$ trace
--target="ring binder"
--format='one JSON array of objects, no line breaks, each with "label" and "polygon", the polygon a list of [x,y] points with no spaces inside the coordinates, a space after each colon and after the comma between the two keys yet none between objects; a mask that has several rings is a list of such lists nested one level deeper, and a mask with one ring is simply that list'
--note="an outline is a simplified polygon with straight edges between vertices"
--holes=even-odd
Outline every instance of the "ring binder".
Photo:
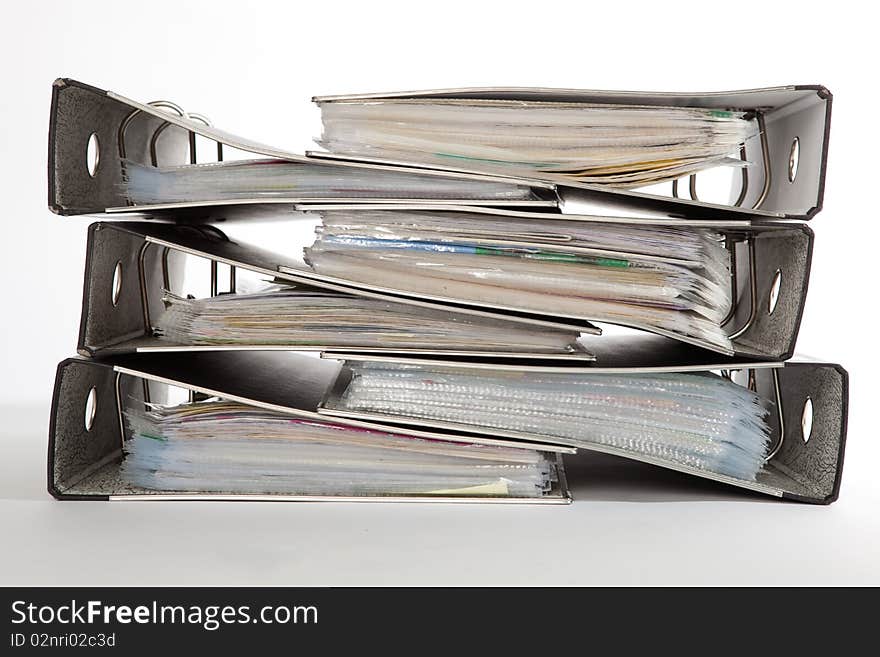
[{"label": "ring binder", "polygon": [[[204,225],[194,226],[136,222],[92,224],[89,229],[84,282],[82,315],[77,351],[84,356],[102,357],[135,352],[242,350],[321,350],[320,346],[229,345],[207,346],[188,346],[171,344],[154,336],[154,319],[163,311],[162,292],[172,288],[172,280],[181,280],[186,256],[208,259],[211,263],[210,295],[218,294],[218,262],[230,267],[229,292],[236,291],[236,271],[248,271],[314,288],[351,293],[401,304],[403,308],[414,306],[433,308],[437,305],[388,295],[357,291],[345,287],[315,282],[311,279],[285,272],[282,268],[301,267],[292,259],[228,239],[217,227]],[[490,352],[478,349],[467,351],[446,351],[442,349],[345,347],[329,344],[325,348],[340,351],[450,355],[496,358],[528,358],[572,360],[578,362],[594,359],[587,350],[565,354]],[[523,314],[504,316],[516,324],[598,334],[600,330],[586,322],[580,323]],[[499,319],[497,313],[476,308],[442,306],[443,310],[467,317]],[[115,278],[121,280],[116,302],[112,293]]]},{"label": "ring binder", "polygon": [[[158,390],[168,384],[211,397],[215,396],[305,417],[319,417],[370,428],[443,438],[458,435],[470,440],[480,435],[504,442],[559,453],[571,453],[571,449],[555,444],[541,444],[550,438],[530,435],[514,436],[508,432],[411,418],[368,416],[343,417],[332,408],[334,396],[348,383],[347,363],[362,360],[405,363],[409,360],[330,354],[319,360],[304,355],[244,352],[221,354],[199,353],[132,356],[107,362],[70,359],[59,364],[52,410],[49,450],[49,489],[58,499],[215,499],[209,495],[153,495],[125,489],[118,479],[121,428],[117,398],[133,395],[143,400],[143,380],[158,400]],[[769,417],[775,451],[753,483],[599,445],[590,449],[638,460],[785,499],[826,505],[838,499],[845,445],[849,376],[839,365],[824,363],[755,364],[742,361],[725,365],[733,377],[745,376],[758,393],[775,400],[780,412]],[[637,374],[676,369],[675,363],[623,364],[628,358],[624,353],[616,366],[594,371]],[[96,389],[95,415],[91,432],[85,428],[85,402],[91,389]],[[441,361],[445,364],[460,367],[529,369],[530,365],[494,365],[483,363]],[[802,418],[809,403],[812,430],[804,432]],[[694,370],[718,369],[716,365],[695,365]],[[564,495],[553,499],[564,502]]]},{"label": "ring binder", "polygon": [[[758,134],[747,142],[741,152],[742,159],[760,163],[753,173],[744,167],[739,187],[731,190],[730,203],[726,205],[699,201],[696,190],[697,174],[688,176],[690,199],[680,198],[678,180],[672,182],[672,197],[562,180],[557,176],[534,173],[534,179],[554,182],[564,205],[566,200],[600,202],[606,205],[656,211],[673,216],[732,218],[746,216],[808,220],[820,211],[823,203],[832,100],[831,91],[819,85],[792,85],[772,88],[724,92],[698,93],[644,92],[506,87],[461,88],[388,93],[317,96],[312,99],[318,105],[350,101],[376,101],[400,99],[461,99],[572,102],[640,106],[680,106],[752,112],[759,126]],[[309,150],[308,156],[326,160],[371,162],[372,158],[351,154]],[[440,167],[402,160],[396,160],[400,166]],[[464,167],[442,167],[447,170],[474,171],[479,169]]]},{"label": "ring binder", "polygon": [[[315,413],[326,387],[334,382],[340,368],[338,363],[287,353],[287,360],[272,354],[159,354],[111,363],[78,359],[67,359],[58,365],[50,422],[48,457],[48,491],[58,500],[197,500],[454,502],[566,504],[571,501],[559,453],[573,453],[572,448],[543,444],[506,441],[470,435],[460,435],[423,430],[394,428],[394,433],[430,439],[533,449],[555,457],[558,479],[551,490],[539,498],[445,496],[394,496],[371,497],[235,494],[160,492],[134,488],[120,479],[121,446],[128,436],[122,418],[122,399],[132,397],[144,403],[164,401],[170,388],[183,389],[198,396],[219,397],[300,418],[327,421]],[[338,424],[388,432],[388,426],[342,419]],[[90,428],[85,423],[85,400],[91,396],[95,400]]]},{"label": "ring binder", "polygon": [[[225,147],[264,157],[311,165],[321,164],[310,158],[239,137],[216,129],[203,115],[190,113],[168,100],[143,104],[74,80],[61,78],[53,84],[49,137],[49,208],[57,214],[65,215],[108,213],[112,214],[149,213],[153,215],[173,213],[175,217],[201,221],[222,218],[243,206],[263,211],[297,203],[333,203],[339,198],[262,197],[228,199],[223,201],[183,202],[130,205],[123,192],[122,161],[126,159],[145,166],[196,164],[196,135],[217,143],[217,161],[222,161]],[[521,184],[534,190],[535,200],[510,200],[486,199],[487,204],[502,206],[556,208],[558,203],[551,184],[482,174],[465,174],[409,169],[383,164],[340,163],[330,163],[338,168],[403,173],[408,171],[421,177]],[[91,134],[96,134],[101,154],[101,165],[93,177],[82,165],[88,140]],[[395,198],[366,199],[361,202],[399,203]],[[470,201],[459,199],[438,199],[431,202],[459,204]]]},{"label": "ring binder", "polygon": [[[601,333],[586,317],[542,316],[529,311],[502,311],[488,305],[456,303],[454,299],[418,297],[405,291],[377,287],[320,275],[293,259],[228,240],[219,229],[128,221],[122,224],[98,223],[90,227],[83,301],[83,310],[78,349],[84,355],[166,350],[152,335],[152,319],[162,310],[161,291],[169,286],[169,253],[184,253],[212,260],[212,296],[216,292],[217,262],[230,266],[230,286],[234,290],[235,269],[247,270],[306,286],[397,302],[449,310],[452,302],[456,311],[486,317],[502,317],[529,324],[572,330],[594,335]],[[729,224],[714,222],[715,227],[726,231],[737,274],[730,279],[735,305],[726,321],[738,357],[785,359],[793,353],[807,293],[813,234],[806,225],[750,226],[742,222]],[[119,295],[121,305],[110,305],[111,276],[119,262],[126,271],[138,274],[122,276],[126,293]],[[658,329],[636,326],[705,348],[718,349],[691,337],[664,333]],[[498,215],[501,211],[469,207],[449,210]],[[589,353],[602,353],[600,340],[588,343]],[[776,284],[776,302],[771,312],[768,301]],[[412,206],[405,209],[442,208],[447,206]],[[581,217],[582,221],[604,221],[600,218]],[[533,218],[536,213],[520,213]],[[135,294],[135,280],[140,284]]]}]

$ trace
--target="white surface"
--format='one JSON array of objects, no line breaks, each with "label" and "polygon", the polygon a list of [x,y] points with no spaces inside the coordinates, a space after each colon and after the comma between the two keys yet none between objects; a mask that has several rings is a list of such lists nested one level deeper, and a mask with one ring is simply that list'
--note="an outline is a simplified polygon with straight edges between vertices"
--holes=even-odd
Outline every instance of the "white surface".
[{"label": "white surface", "polygon": [[[874,120],[879,95],[864,64],[876,59],[874,25],[844,3],[748,8],[689,2],[675,4],[483,3],[449,1],[426,10],[410,3],[181,3],[57,2],[15,3],[4,11],[4,37],[0,43],[0,141],[6,234],[0,244],[4,291],[0,393],[3,438],[0,444],[0,583],[205,584],[502,583],[880,583],[878,491],[880,448],[870,410],[877,404],[874,282],[877,241]],[[46,147],[51,81],[62,75],[143,100],[166,98],[211,116],[219,127],[299,152],[319,130],[317,111],[307,101],[314,94],[481,85],[519,85],[689,91],[747,88],[792,83],[824,83],[835,95],[825,209],[810,225],[818,232],[809,299],[799,342],[800,351],[843,363],[851,372],[851,417],[842,500],[828,508],[780,504],[661,474],[639,487],[625,474],[578,488],[579,500],[570,508],[530,508],[346,505],[56,503],[43,492],[47,412],[56,362],[75,351],[87,218],[59,218],[46,211]],[[639,477],[656,471],[637,467]]]},{"label": "white surface", "polygon": [[873,463],[860,463],[864,452],[856,442],[851,453],[841,501],[828,507],[787,503],[652,467],[598,454],[582,454],[568,469],[576,501],[570,506],[529,506],[359,503],[57,502],[45,492],[46,410],[34,407],[3,408],[3,418],[12,418],[0,437],[12,456],[0,462],[0,512],[4,535],[0,584],[62,585],[467,585],[602,584],[729,585],[880,584],[880,523],[876,511],[880,498],[872,487]]}]

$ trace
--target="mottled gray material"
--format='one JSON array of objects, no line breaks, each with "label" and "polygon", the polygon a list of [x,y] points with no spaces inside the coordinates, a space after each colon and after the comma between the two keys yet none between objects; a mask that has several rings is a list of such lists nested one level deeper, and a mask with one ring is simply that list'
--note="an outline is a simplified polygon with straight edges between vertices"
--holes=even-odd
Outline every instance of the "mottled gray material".
[{"label": "mottled gray material", "polygon": [[123,481],[120,475],[119,461],[104,465],[64,492],[70,495],[100,495],[105,496],[135,494],[158,494],[158,492],[133,486]]},{"label": "mottled gray material", "polygon": [[[115,375],[111,367],[90,361],[72,359],[59,365],[56,382],[56,392],[50,425],[50,457],[52,466],[49,473],[51,489],[58,493],[67,493],[69,489],[104,463],[121,457],[121,439],[116,400]],[[92,387],[96,392],[96,409],[93,423],[89,431],[86,427],[86,401]],[[141,386],[130,380],[122,384],[123,397],[134,396],[142,399]]]},{"label": "mottled gray material", "polygon": [[[739,354],[767,357],[783,360],[791,357],[794,351],[807,293],[812,252],[813,233],[807,226],[796,225],[788,229],[754,233],[757,282],[757,308],[755,318],[750,328],[734,342]],[[733,330],[745,325],[751,310],[748,267],[749,263],[748,249],[744,243],[739,243],[737,253],[739,292],[738,308],[734,321],[726,328]],[[771,288],[777,270],[781,273],[779,296],[773,312],[769,313],[769,300]]]},{"label": "mottled gray material", "polygon": [[[107,208],[128,205],[120,185],[122,177],[118,145],[118,132],[123,121],[132,112],[132,108],[107,96],[105,91],[71,80],[58,79],[53,86],[49,141],[49,208],[58,214],[69,215],[102,212]],[[125,132],[126,158],[142,164],[150,164],[149,146],[152,135],[165,122],[140,112],[131,122]],[[187,163],[188,134],[186,130],[172,126],[163,131],[156,142],[157,160],[161,166]],[[100,159],[94,178],[89,174],[87,163],[87,145],[92,132],[98,135]]]},{"label": "mottled gray material", "polygon": [[[775,108],[765,114],[765,124],[773,177],[768,193],[762,205],[762,209],[783,211],[791,215],[805,215],[809,218],[821,210],[824,196],[825,176],[832,102],[832,95],[827,89],[819,88],[815,94]],[[792,142],[796,137],[799,143],[799,153],[797,175],[793,181],[789,180],[788,173]],[[750,188],[744,203],[744,207],[750,207],[757,199],[763,187],[763,179],[750,181]],[[760,140],[755,136],[747,146],[747,158],[753,162],[761,162]],[[758,174],[764,167],[753,167]]]},{"label": "mottled gray material", "polygon": [[[84,355],[99,356],[102,350],[128,340],[149,335],[144,319],[139,270],[140,252],[146,241],[140,236],[106,223],[95,223],[89,229],[83,298],[83,306],[78,351]],[[163,247],[151,244],[144,254],[144,271],[151,323],[155,325],[155,320],[164,308],[162,301],[163,287],[162,261]],[[182,255],[170,253],[168,258],[170,283],[179,282],[182,275],[184,262]],[[112,301],[113,278],[117,263],[120,263],[121,287],[116,306]]]},{"label": "mottled gray material", "polygon": [[[770,470],[786,480],[786,485],[780,488],[795,495],[827,503],[836,499],[840,483],[846,434],[848,406],[848,375],[840,366],[799,363],[791,363],[779,371],[780,385],[782,389],[785,429],[785,439],[779,452],[770,462]],[[812,429],[808,442],[803,441],[802,420],[804,406],[808,396],[813,404]]]}]

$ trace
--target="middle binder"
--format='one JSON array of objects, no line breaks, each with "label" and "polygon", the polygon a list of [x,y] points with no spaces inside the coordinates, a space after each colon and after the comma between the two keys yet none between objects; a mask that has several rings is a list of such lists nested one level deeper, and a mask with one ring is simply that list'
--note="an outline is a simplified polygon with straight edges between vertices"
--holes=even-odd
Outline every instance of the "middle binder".
[{"label": "middle binder", "polygon": [[[310,266],[293,252],[283,256],[230,239],[214,227],[145,223],[95,224],[90,228],[79,352],[87,356],[147,351],[267,348],[588,361],[602,357],[604,339],[592,320],[641,329],[728,356],[779,360],[792,355],[805,300],[814,234],[801,224],[759,226],[743,222],[652,221],[415,205],[401,208],[338,206],[315,213],[323,222],[317,241],[307,252],[312,263],[328,255],[342,255],[327,268]],[[286,318],[247,315],[266,297],[239,294],[242,271],[282,284],[269,291],[290,307]],[[205,300],[186,299],[185,259],[202,259],[210,263],[210,292]],[[502,291],[488,279],[512,264],[530,269],[536,288],[527,294],[515,286]],[[438,253],[454,270],[452,279],[434,278]],[[612,288],[604,288],[589,277],[611,275]],[[714,264],[699,262],[697,248],[712,254]],[[229,268],[229,284],[220,284],[220,267]],[[279,333],[262,333],[267,324],[284,329]],[[400,253],[415,260],[411,265],[397,262]],[[425,336],[425,327],[442,327],[442,332]],[[525,227],[515,234],[502,234],[523,222]],[[472,269],[455,264],[460,254]],[[184,316],[186,329],[170,320]],[[345,311],[347,324],[331,313]],[[321,312],[336,319],[321,324]],[[329,331],[331,325],[344,326],[344,331]],[[354,263],[350,271],[337,263]]]}]

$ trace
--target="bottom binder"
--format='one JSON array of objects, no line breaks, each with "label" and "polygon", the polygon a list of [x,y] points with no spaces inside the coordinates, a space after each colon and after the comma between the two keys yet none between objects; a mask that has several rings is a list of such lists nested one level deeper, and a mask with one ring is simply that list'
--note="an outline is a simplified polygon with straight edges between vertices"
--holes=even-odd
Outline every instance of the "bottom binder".
[{"label": "bottom binder", "polygon": [[[662,373],[719,370],[771,402],[767,418],[768,458],[753,481],[702,470],[658,456],[601,444],[577,444],[583,448],[630,458],[785,499],[828,505],[839,497],[847,422],[848,374],[839,365],[813,362],[759,363],[732,360],[701,366],[680,366],[659,362],[615,362],[614,367],[558,367],[494,363],[388,359],[324,354],[323,358],[291,353],[264,352],[202,353],[136,355],[107,362],[72,359],[59,364],[50,424],[48,480],[50,492],[59,499],[234,499],[323,500],[356,499],[563,503],[569,500],[560,454],[574,452],[573,443],[559,437],[401,415],[340,411],[339,400],[361,364],[426,365],[436,368],[468,369],[477,376],[497,372],[531,378],[546,372],[564,372],[585,380],[598,375],[640,376]],[[123,418],[124,404],[169,403],[175,398],[168,391],[178,388],[191,399],[219,398],[314,422],[332,422],[351,428],[496,448],[532,450],[555,464],[556,479],[539,497],[505,497],[461,494],[431,496],[241,495],[218,491],[209,493],[138,489],[120,477],[125,445],[132,435]]]}]

